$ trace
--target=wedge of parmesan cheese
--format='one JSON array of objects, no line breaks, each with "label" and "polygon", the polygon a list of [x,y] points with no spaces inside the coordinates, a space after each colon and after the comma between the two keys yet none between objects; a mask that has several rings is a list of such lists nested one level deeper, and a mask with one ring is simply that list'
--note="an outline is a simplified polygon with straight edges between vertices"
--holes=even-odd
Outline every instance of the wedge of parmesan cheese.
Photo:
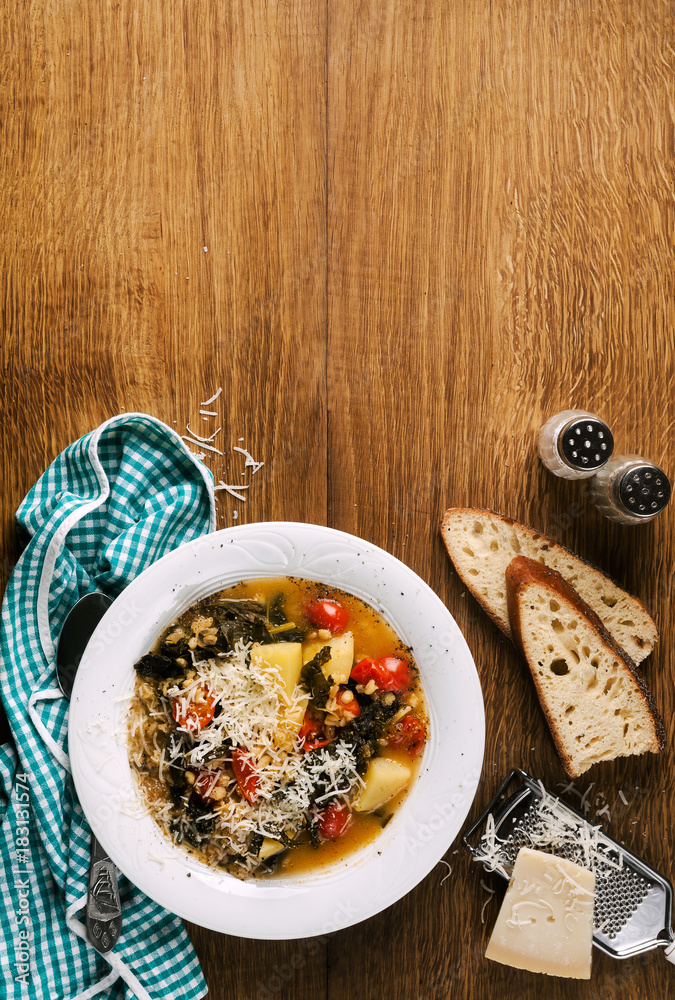
[{"label": "wedge of parmesan cheese", "polygon": [[516,859],[511,879],[486,952],[487,959],[517,968],[561,977],[590,979],[595,887],[595,875],[590,871],[562,858],[527,848],[521,848]]}]

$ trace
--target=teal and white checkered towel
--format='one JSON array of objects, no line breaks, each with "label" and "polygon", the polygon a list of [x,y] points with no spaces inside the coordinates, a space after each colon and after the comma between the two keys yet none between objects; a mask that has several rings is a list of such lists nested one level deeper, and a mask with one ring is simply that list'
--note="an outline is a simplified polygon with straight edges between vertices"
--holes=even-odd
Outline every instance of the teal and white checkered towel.
[{"label": "teal and white checkered towel", "polygon": [[75,794],[67,754],[68,703],[58,690],[54,651],[64,619],[77,599],[96,588],[114,597],[149,564],[184,542],[215,529],[214,493],[210,475],[168,426],[142,413],[117,416],[67,448],[44,473],[16,512],[25,547],[11,578],[2,604],[0,691],[15,743],[0,747],[0,970],[8,1000],[83,1000],[90,997],[195,1000],[207,991],[199,963],[181,920],[167,913],[121,875],[120,886],[124,923],[114,950],[103,958],[88,942],[84,923],[91,833]]}]

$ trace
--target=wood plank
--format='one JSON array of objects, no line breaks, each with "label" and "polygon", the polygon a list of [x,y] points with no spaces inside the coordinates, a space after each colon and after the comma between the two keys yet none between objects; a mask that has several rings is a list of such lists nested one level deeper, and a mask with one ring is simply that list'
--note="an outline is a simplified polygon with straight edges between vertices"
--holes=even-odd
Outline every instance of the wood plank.
[{"label": "wood plank", "polygon": [[[273,519],[326,521],[325,383],[325,25],[323,5],[296,0],[283,5],[267,0],[231,5],[204,0],[176,5],[162,2],[101,4],[49,2],[45,4],[12,3],[0,11],[1,37],[7,41],[2,80],[1,210],[0,265],[3,275],[2,566],[11,567],[17,555],[11,517],[21,498],[55,455],[71,441],[121,410],[149,411],[183,432],[187,422],[203,437],[222,424],[216,444],[224,454],[206,459],[217,479],[250,485],[247,502],[219,499],[219,525]],[[192,928],[212,997],[256,997],[290,967],[303,996],[318,996],[325,990],[325,944],[313,942],[256,943]],[[254,477],[231,447],[240,443],[266,465]],[[220,385],[216,419],[201,420],[198,408]]]},{"label": "wood plank", "polygon": [[[524,765],[554,788],[564,777],[520,661],[464,592],[448,563],[436,529],[447,504],[489,505],[536,524],[610,571],[655,609],[663,638],[644,670],[669,725],[673,704],[670,608],[673,580],[672,510],[651,526],[635,530],[609,525],[589,507],[586,487],[552,480],[537,464],[533,436],[545,416],[571,404],[599,410],[614,428],[619,450],[643,452],[673,472],[674,375],[673,160],[675,23],[667,2],[547,3],[358,0],[179,4],[103,5],[15,0],[0,9],[0,220],[3,510],[0,573],[5,580],[17,555],[11,515],[27,489],[64,445],[121,409],[146,409],[180,430],[222,427],[221,455],[207,458],[217,478],[251,484],[247,503],[220,500],[220,525],[279,517],[328,523],[371,539],[409,563],[447,601],[474,653],[485,691],[488,739],[479,803],[486,801],[511,765]],[[652,954],[619,965],[596,953],[592,984],[551,982],[486,963],[483,953],[498,905],[479,886],[484,875],[453,846],[450,879],[441,865],[405,899],[378,917],[322,940],[255,944],[190,927],[214,998],[392,998],[495,997],[650,997],[662,994],[661,956]],[[608,798],[613,833],[668,874],[672,857],[673,767],[667,756],[614,764],[588,776]],[[230,448],[240,439],[266,466],[253,478]],[[217,422],[199,420],[199,403],[220,386]]]},{"label": "wood plank", "polygon": [[[21,474],[7,503],[13,505],[63,445],[121,409],[153,412],[183,432],[188,421],[199,434],[222,423],[222,460],[208,456],[215,473],[239,479],[243,461],[229,450],[239,439],[267,465],[239,519],[270,517],[309,518],[310,509],[325,510],[324,404],[321,397],[325,379],[325,216],[323,26],[320,12],[301,2],[282,9],[262,1],[232,14],[208,1],[188,6],[179,20],[158,0],[139,10],[124,2],[102,16],[87,3],[49,6],[42,16],[17,10],[16,20],[27,37],[11,35],[24,91],[19,100],[6,90],[5,128],[12,142],[3,147],[8,184],[0,194],[5,219],[1,258],[6,279],[3,352],[7,397],[20,411],[15,420],[40,420],[48,439],[18,467],[14,459],[21,442],[11,421],[3,423],[9,472]],[[201,421],[198,404],[221,385],[217,421]],[[305,442],[298,432],[309,421],[317,434]],[[27,170],[16,170],[11,157],[21,150]],[[34,371],[42,373],[25,397],[22,388]],[[20,61],[26,51],[35,53],[35,69]],[[40,65],[39,44],[45,44],[46,74]]]},{"label": "wood plank", "polygon": [[[411,565],[445,598],[474,651],[485,694],[488,733],[480,803],[485,804],[510,766],[524,765],[554,788],[565,778],[522,665],[510,646],[464,593],[438,540],[437,524],[446,505],[491,506],[543,528],[604,567],[655,608],[663,640],[645,670],[667,721],[673,710],[668,610],[672,581],[671,511],[649,527],[628,529],[608,524],[589,506],[587,487],[553,480],[536,461],[535,431],[548,415],[571,405],[596,409],[610,421],[622,452],[640,451],[674,470],[673,443],[673,146],[672,10],[662,3],[622,4],[419,3],[365,0],[356,6],[340,2],[329,6],[329,447],[331,466],[347,473],[328,477],[331,523],[376,541]],[[380,996],[382,983],[393,997],[486,997],[589,996],[589,985],[546,980],[487,963],[483,955],[498,904],[489,902],[481,925],[483,871],[470,866],[462,851],[447,855],[454,872],[441,888],[441,868],[396,907],[331,941],[329,997]],[[603,789],[613,811],[612,832],[667,872],[672,828],[674,771],[668,758],[632,760],[598,768],[578,785]],[[596,952],[593,996],[653,996],[662,972],[657,952],[619,965]],[[368,941],[368,962],[354,958]]]}]

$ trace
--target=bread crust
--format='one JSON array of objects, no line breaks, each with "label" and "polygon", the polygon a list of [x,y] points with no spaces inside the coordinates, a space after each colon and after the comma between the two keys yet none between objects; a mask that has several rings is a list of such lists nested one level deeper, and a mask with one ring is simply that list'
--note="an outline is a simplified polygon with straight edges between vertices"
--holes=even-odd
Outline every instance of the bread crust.
[{"label": "bread crust", "polygon": [[[616,580],[599,567],[580,556],[561,543],[523,522],[518,521],[508,516],[489,508],[460,507],[447,509],[440,523],[440,532],[447,552],[460,578],[475,599],[490,618],[504,634],[513,639],[512,631],[500,620],[480,593],[476,590],[471,581],[454,561],[445,534],[450,517],[455,514],[477,515],[487,514],[510,526],[514,525],[532,533],[533,541],[542,540],[546,543],[571,556],[601,575],[613,585],[625,593],[628,593]],[[656,631],[654,642],[658,641],[658,629],[651,614],[645,604],[638,598],[633,595],[628,595],[636,601],[653,623]],[[596,617],[591,608],[585,605]]]},{"label": "bread crust", "polygon": [[569,602],[578,616],[583,617],[631,674],[646,702],[652,718],[659,751],[664,748],[666,736],[664,724],[650,691],[637,665],[610,635],[599,616],[586,603],[560,573],[535,560],[519,555],[512,560],[506,571],[506,583],[507,605],[514,641],[528,663],[541,705],[550,728],[558,753],[569,776],[576,778],[579,774],[561,743],[555,726],[545,703],[537,677],[525,653],[522,635],[522,623],[518,598],[521,590],[532,583],[547,589],[553,598],[562,597]]}]

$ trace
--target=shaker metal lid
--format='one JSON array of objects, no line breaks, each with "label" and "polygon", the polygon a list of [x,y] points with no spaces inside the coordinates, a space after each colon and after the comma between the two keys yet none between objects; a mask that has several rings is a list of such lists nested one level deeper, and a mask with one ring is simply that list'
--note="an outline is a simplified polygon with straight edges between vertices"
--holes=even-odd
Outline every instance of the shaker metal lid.
[{"label": "shaker metal lid", "polygon": [[618,491],[619,499],[625,510],[638,517],[651,517],[662,511],[669,501],[671,493],[671,487],[668,477],[659,467],[645,463],[634,467],[625,472],[620,481]]},{"label": "shaker metal lid", "polygon": [[574,469],[583,470],[596,470],[602,467],[611,458],[614,445],[613,436],[608,426],[598,418],[592,417],[585,417],[575,419],[566,425],[560,433],[558,445],[559,450],[565,462]]}]

